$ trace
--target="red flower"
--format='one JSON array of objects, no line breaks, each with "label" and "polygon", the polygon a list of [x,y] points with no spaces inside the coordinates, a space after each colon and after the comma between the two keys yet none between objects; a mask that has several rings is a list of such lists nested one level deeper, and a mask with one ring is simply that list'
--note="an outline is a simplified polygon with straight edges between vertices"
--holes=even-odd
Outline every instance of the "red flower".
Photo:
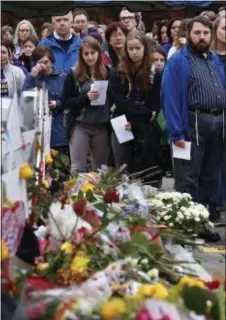
[{"label": "red flower", "polygon": [[99,217],[95,211],[95,210],[88,208],[86,208],[85,211],[85,213],[83,217],[82,217],[85,221],[93,226],[99,226],[101,223],[100,217]]},{"label": "red flower", "polygon": [[78,214],[80,217],[83,214],[87,203],[87,200],[86,199],[82,199],[80,200],[79,200],[73,204],[73,209],[77,215]]},{"label": "red flower", "polygon": [[72,241],[76,244],[78,245],[79,244],[84,240],[89,233],[89,230],[84,227],[82,227],[76,231],[72,238]]},{"label": "red flower", "polygon": [[214,281],[206,282],[205,283],[206,287],[208,287],[208,289],[213,290],[218,289],[220,285],[220,282],[217,280],[212,280]]},{"label": "red flower", "polygon": [[56,285],[53,282],[42,278],[43,277],[32,275],[30,276],[29,276],[27,280],[28,282],[28,288],[31,290],[45,290],[53,288]]},{"label": "red flower", "polygon": [[119,202],[119,197],[118,193],[114,192],[106,192],[104,198],[104,200],[106,203]]}]

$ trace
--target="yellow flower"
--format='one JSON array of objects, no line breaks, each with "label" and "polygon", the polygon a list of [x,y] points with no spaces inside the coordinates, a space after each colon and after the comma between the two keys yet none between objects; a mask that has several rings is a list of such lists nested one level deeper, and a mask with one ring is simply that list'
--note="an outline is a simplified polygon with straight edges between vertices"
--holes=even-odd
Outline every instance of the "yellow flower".
[{"label": "yellow flower", "polygon": [[51,164],[53,162],[53,158],[49,155],[45,156],[45,163],[47,164]]},{"label": "yellow flower", "polygon": [[7,260],[9,256],[9,252],[7,246],[6,248],[5,241],[3,240],[1,240],[1,261],[3,261]]},{"label": "yellow flower", "polygon": [[156,283],[158,284],[152,285],[147,284],[141,285],[138,289],[138,295],[145,297],[152,297],[160,300],[164,300],[167,299],[168,295],[168,291],[166,287],[162,284],[160,283]]},{"label": "yellow flower", "polygon": [[119,317],[126,313],[126,305],[124,301],[122,299],[118,298],[112,298],[112,299],[103,305],[101,309],[101,314],[103,318],[103,319],[107,320],[110,319],[114,319],[117,317]]},{"label": "yellow flower", "polygon": [[205,286],[204,282],[199,279],[190,277],[184,277],[180,279],[179,284],[178,283],[179,288],[181,288],[185,286],[194,287],[204,288]]},{"label": "yellow flower", "polygon": [[49,189],[50,187],[49,182],[46,180],[44,180],[42,184],[43,184],[44,188]]},{"label": "yellow flower", "polygon": [[93,191],[95,187],[94,186],[94,185],[90,183],[88,183],[84,184],[84,186],[82,187],[82,191],[85,193],[89,191],[89,190],[92,191]]},{"label": "yellow flower", "polygon": [[65,184],[64,189],[65,192],[71,191],[69,190],[77,183],[77,179],[75,178],[70,180]]},{"label": "yellow flower", "polygon": [[32,177],[33,175],[33,170],[29,164],[25,164],[21,166],[20,169],[20,178],[26,180]]},{"label": "yellow flower", "polygon": [[73,244],[69,242],[66,242],[62,244],[60,248],[60,250],[65,252],[67,254],[72,254],[74,249],[74,245]]},{"label": "yellow flower", "polygon": [[87,257],[85,253],[81,251],[76,254],[76,255],[73,259],[70,267],[71,271],[75,272],[76,273],[82,273],[87,270],[86,269],[90,261],[89,257]]},{"label": "yellow flower", "polygon": [[58,156],[58,151],[54,149],[49,150],[51,151],[51,156],[53,159],[56,158],[57,154]]},{"label": "yellow flower", "polygon": [[40,271],[44,271],[49,267],[49,263],[45,262],[47,263],[39,263],[37,266],[37,270]]},{"label": "yellow flower", "polygon": [[36,152],[38,152],[42,150],[42,148],[38,140],[36,142],[35,148]]}]

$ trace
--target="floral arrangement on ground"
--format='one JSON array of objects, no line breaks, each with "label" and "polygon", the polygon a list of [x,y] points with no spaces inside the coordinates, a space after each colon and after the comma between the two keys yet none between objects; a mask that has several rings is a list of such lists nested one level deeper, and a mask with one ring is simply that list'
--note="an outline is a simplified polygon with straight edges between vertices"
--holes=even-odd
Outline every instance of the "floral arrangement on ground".
[{"label": "floral arrangement on ground", "polygon": [[[48,157],[46,165],[46,180],[38,184],[34,169],[23,166],[20,177],[27,179],[28,193],[35,202],[32,208],[33,220],[42,224],[36,231],[40,246],[41,255],[35,259],[35,264],[31,271],[19,271],[11,281],[13,287],[23,279],[26,315],[28,319],[136,319],[140,320],[215,319],[222,320],[223,308],[222,300],[224,293],[218,281],[214,281],[208,275],[199,273],[196,262],[190,259],[181,260],[172,255],[167,248],[174,245],[172,242],[194,246],[196,235],[210,225],[208,218],[208,212],[204,207],[193,202],[190,195],[173,192],[162,192],[142,183],[136,175],[129,176],[123,173],[124,167],[119,170],[103,167],[96,173],[81,174],[76,178],[70,178],[68,167],[69,163],[67,157],[52,151],[52,158]],[[7,248],[5,248],[4,260],[7,260]],[[14,295],[17,290],[10,290]]]}]

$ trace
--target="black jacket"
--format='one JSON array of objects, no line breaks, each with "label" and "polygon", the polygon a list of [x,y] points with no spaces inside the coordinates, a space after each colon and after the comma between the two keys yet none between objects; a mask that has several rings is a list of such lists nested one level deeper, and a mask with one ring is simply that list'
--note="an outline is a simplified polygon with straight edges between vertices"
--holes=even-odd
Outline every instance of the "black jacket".
[{"label": "black jacket", "polygon": [[160,103],[161,73],[156,72],[154,77],[153,84],[150,89],[146,92],[141,92],[140,96],[138,100],[134,99],[133,91],[129,95],[129,84],[127,79],[123,80],[119,73],[118,67],[111,69],[111,76],[109,82],[109,92],[112,103],[115,105],[115,111],[112,117],[116,117],[120,115],[125,114],[128,120],[132,123],[148,123],[152,116],[153,111],[159,112],[161,108]]}]

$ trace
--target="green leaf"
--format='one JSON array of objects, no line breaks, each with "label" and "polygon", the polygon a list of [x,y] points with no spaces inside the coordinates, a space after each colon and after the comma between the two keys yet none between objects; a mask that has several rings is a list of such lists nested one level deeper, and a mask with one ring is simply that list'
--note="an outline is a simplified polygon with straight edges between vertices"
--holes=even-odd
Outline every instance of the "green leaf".
[{"label": "green leaf", "polygon": [[69,157],[65,154],[61,154],[60,157],[61,162],[66,166],[64,167],[68,167],[70,163]]},{"label": "green leaf", "polygon": [[93,202],[97,200],[96,199],[95,196],[94,196],[92,191],[90,190],[89,189],[86,193],[86,197],[89,202]]},{"label": "green leaf", "polygon": [[[214,302],[214,297],[209,291],[196,287],[191,287],[185,286],[182,293],[183,298],[185,306],[190,310],[194,311],[195,312],[199,315],[205,315],[207,311],[207,302],[208,300]],[[214,320],[218,320],[215,317]]]},{"label": "green leaf", "polygon": [[138,246],[142,246],[146,248],[147,250],[148,248],[150,244],[150,243],[146,235],[140,232],[135,232],[132,237],[132,242],[134,243]]},{"label": "green leaf", "polygon": [[77,198],[77,200],[83,200],[84,198],[84,194],[82,190],[79,190]]},{"label": "green leaf", "polygon": [[107,209],[107,205],[104,203],[100,202],[100,203],[95,204],[95,208],[105,213]]},{"label": "green leaf", "polygon": [[221,287],[217,296],[217,299],[211,310],[211,313],[212,319],[217,320],[225,320],[225,313],[226,315],[225,304],[224,291],[223,287]]},{"label": "green leaf", "polygon": [[64,168],[63,167],[62,163],[56,160],[54,162],[54,167],[58,169]]}]

